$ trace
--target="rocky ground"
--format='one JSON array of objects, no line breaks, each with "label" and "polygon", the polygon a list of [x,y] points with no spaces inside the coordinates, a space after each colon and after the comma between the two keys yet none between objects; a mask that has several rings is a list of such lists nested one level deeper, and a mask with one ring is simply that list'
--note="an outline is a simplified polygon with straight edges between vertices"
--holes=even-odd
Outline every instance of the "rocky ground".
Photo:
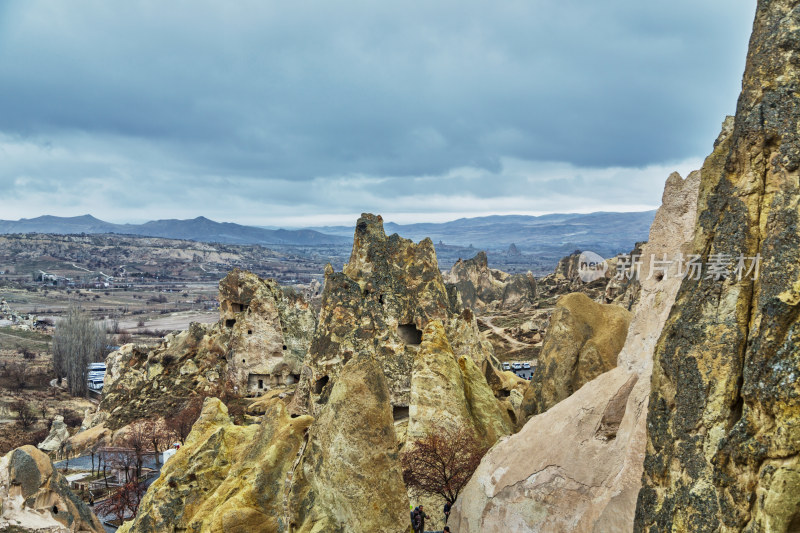
[{"label": "rocky ground", "polygon": [[[588,284],[581,281],[577,254],[563,259],[554,273],[539,280],[490,268],[485,254],[461,261],[443,275],[430,238],[417,243],[384,232],[382,218],[367,213],[358,220],[351,256],[340,272],[327,265],[317,313],[303,295],[236,269],[219,284],[220,315],[217,322],[170,335],[157,346],[128,344],[110,356],[104,401],[69,440],[74,450],[126,442],[139,418],[178,417],[196,403],[190,433],[147,492],[136,517],[121,528],[122,533],[169,531],[409,532],[409,504],[423,502],[434,518],[443,498],[421,494],[410,484],[405,457],[421,450],[426,437],[464,428],[485,454],[455,504],[450,522],[453,531],[599,532],[604,531],[794,532],[800,523],[800,390],[796,338],[800,297],[800,236],[798,232],[798,37],[800,9],[792,0],[759,0],[737,117],[728,119],[701,170],[684,178],[671,174],[646,244],[639,245],[645,270],[651,257],[696,254],[707,263],[722,252],[760,258],[760,270],[751,277],[728,274],[681,278],[675,262],[660,276],[629,282],[614,280],[613,267]],[[0,458],[0,526],[97,530],[96,519],[65,485],[45,454],[25,446]],[[531,383],[503,370],[501,359],[534,358],[540,363]],[[45,339],[14,334],[16,342],[46,343]],[[56,418],[50,438],[65,430]]]}]

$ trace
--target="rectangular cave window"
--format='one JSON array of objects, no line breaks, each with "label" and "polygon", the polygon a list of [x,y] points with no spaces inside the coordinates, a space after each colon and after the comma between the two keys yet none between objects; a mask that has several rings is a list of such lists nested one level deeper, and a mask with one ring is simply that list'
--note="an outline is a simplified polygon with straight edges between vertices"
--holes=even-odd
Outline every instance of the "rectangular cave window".
[{"label": "rectangular cave window", "polygon": [[227,319],[225,323],[226,327],[231,328],[235,325],[236,321],[235,319]]},{"label": "rectangular cave window", "polygon": [[240,303],[234,303],[233,302],[232,307],[233,312],[238,313],[242,312],[246,310],[247,310],[248,306]]},{"label": "rectangular cave window", "polygon": [[258,382],[258,387],[259,389],[263,389],[264,388],[264,384],[263,379],[259,379]]},{"label": "rectangular cave window", "polygon": [[393,406],[393,417],[394,421],[397,421],[409,418],[409,406]]},{"label": "rectangular cave window", "polygon": [[420,345],[422,338],[422,332],[412,323],[408,324],[402,324],[397,326],[397,333],[406,345]]}]

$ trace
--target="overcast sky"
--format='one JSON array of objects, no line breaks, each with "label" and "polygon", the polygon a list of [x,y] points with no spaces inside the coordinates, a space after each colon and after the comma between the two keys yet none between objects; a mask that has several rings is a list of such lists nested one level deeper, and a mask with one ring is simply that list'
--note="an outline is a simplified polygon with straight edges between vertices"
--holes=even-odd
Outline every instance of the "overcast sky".
[{"label": "overcast sky", "polygon": [[657,207],[667,174],[697,168],[710,150],[725,115],[734,113],[755,6],[755,0],[674,0],[668,1],[598,0],[281,1],[0,1],[0,219],[53,215],[71,216],[89,213],[114,223],[200,216],[249,224],[296,226],[354,222],[358,212],[371,211],[398,222],[435,221],[487,214],[642,210]]}]

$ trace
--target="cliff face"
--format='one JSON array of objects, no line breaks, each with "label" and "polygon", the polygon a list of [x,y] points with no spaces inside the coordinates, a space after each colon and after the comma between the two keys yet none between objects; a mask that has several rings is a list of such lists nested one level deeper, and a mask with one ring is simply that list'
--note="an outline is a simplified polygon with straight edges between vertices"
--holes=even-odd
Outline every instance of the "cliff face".
[{"label": "cliff face", "polygon": [[[651,228],[649,241],[642,250],[641,300],[636,305],[623,347],[616,359],[614,368],[596,377],[542,413],[532,417],[518,433],[500,442],[486,455],[454,507],[450,523],[454,531],[482,533],[513,531],[555,533],[631,531],[637,495],[640,487],[646,440],[646,421],[653,351],[680,285],[676,265],[671,265],[663,279],[649,276],[650,257],[686,253],[693,234],[700,174],[695,171],[685,181],[675,173],[667,180],[662,203]],[[555,341],[560,334],[565,340],[582,333],[565,331],[548,337]],[[581,327],[581,321],[560,321],[562,328]],[[567,350],[567,346],[557,345],[550,350]],[[601,311],[591,320],[600,322]],[[589,300],[582,295],[573,295],[583,301]],[[600,303],[588,302],[602,309]]]},{"label": "cliff face", "polygon": [[391,404],[400,418],[410,405],[414,362],[425,339],[423,332],[434,321],[439,323],[454,357],[468,356],[487,376],[496,373],[491,346],[482,342],[473,313],[467,309],[462,311],[458,290],[445,286],[431,241],[426,239],[416,244],[395,234],[387,237],[384,232],[381,217],[365,213],[358,221],[350,260],[340,274],[327,269],[319,324],[306,359],[300,385],[292,406],[293,412],[315,414],[322,409],[344,366],[353,357],[359,354],[369,354],[376,358],[387,381]]},{"label": "cliff face", "polygon": [[243,392],[260,393],[269,387],[297,383],[304,358],[307,352],[316,323],[315,313],[304,299],[294,294],[286,294],[273,280],[264,280],[249,272],[234,269],[219,283],[220,323],[230,330],[230,340],[228,346],[228,379]]},{"label": "cliff face", "polygon": [[[797,124],[800,120],[799,68],[800,64],[800,6],[796,0],[760,0],[758,4],[741,94],[731,135],[717,146],[703,167],[697,236],[692,249],[707,263],[729,253],[732,262],[726,275],[685,280],[655,353],[643,487],[639,495],[634,531],[797,531],[800,526],[800,371],[795,338],[800,332],[800,230],[798,226],[800,147]],[[738,256],[760,257],[759,274],[739,277],[734,269]]]}]

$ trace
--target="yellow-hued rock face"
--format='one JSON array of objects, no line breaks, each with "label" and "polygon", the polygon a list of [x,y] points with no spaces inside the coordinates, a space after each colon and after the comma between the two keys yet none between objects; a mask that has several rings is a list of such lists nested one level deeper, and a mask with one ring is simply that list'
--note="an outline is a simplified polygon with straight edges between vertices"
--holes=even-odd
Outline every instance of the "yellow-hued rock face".
[{"label": "yellow-hued rock face", "polygon": [[539,414],[569,396],[591,380],[617,365],[617,357],[624,344],[632,314],[622,307],[612,304],[598,304],[582,293],[573,293],[560,298],[554,311],[540,357],[539,364],[529,387],[526,391],[522,409],[525,416]]},{"label": "yellow-hued rock face", "polygon": [[[293,412],[316,415],[323,410],[330,392],[346,363],[357,354],[369,354],[375,357],[388,384],[391,406],[399,412],[412,409],[411,393],[415,362],[419,356],[427,327],[434,322],[439,324],[438,340],[446,343],[455,358],[469,357],[485,375],[495,377],[497,364],[493,357],[491,346],[482,341],[473,313],[467,309],[462,311],[458,291],[454,286],[446,287],[439,269],[434,249],[428,238],[416,244],[397,235],[386,236],[380,216],[365,214],[357,222],[352,256],[340,274],[328,268],[318,326],[305,362],[301,382],[291,407]],[[497,383],[507,383],[500,379],[492,379]]]},{"label": "yellow-hued rock face", "polygon": [[410,530],[409,505],[399,463],[388,386],[377,361],[371,355],[359,355],[349,361],[331,391],[326,408],[311,428],[309,442],[296,473],[296,478],[292,487],[297,531],[345,531],[350,532],[373,531],[405,533]]},{"label": "yellow-hued rock face", "polygon": [[236,427],[231,421],[224,404],[214,397],[205,401],[202,412],[186,442],[164,466],[160,476],[148,490],[135,521],[126,523],[120,532],[164,532],[185,531],[208,532],[270,532],[285,531],[286,515],[284,506],[287,496],[284,483],[305,440],[311,417],[290,417],[281,401],[276,398],[268,406],[260,424]]},{"label": "yellow-hued rock face", "polygon": [[[513,389],[521,398],[520,383],[497,371],[490,346],[482,341],[473,312],[461,309],[457,291],[445,287],[430,240],[418,244],[384,234],[380,218],[365,214],[358,222],[351,261],[340,274],[327,269],[320,320],[289,410],[284,405],[285,394],[268,394],[250,405],[251,413],[263,413],[260,425],[233,426],[221,401],[208,400],[186,443],[165,466],[161,476],[149,489],[138,518],[122,532],[187,531],[366,532],[407,533],[410,529],[408,490],[402,480],[400,453],[408,446],[440,424],[464,426],[475,431],[487,447],[514,429],[514,410],[509,400],[497,398]],[[226,346],[241,346],[233,339],[239,327],[259,326],[246,314],[253,312],[274,327],[275,312],[254,305],[247,291],[235,291],[221,283],[221,324],[230,331]],[[202,358],[191,359],[202,372]],[[255,343],[268,351],[269,342]],[[199,343],[209,335],[194,336]],[[431,507],[444,503],[431,499]],[[267,289],[255,287],[252,295]]]},{"label": "yellow-hued rock face", "polygon": [[0,531],[42,531],[62,533],[103,533],[104,529],[90,508],[70,490],[68,482],[59,472],[54,469],[50,459],[46,454],[32,446],[24,446],[11,451],[0,459]]},{"label": "yellow-hued rock face", "polygon": [[499,437],[511,433],[514,425],[508,413],[511,409],[498,401],[482,372],[469,356],[457,357],[447,339],[443,325],[438,321],[431,321],[423,333],[422,343],[414,361],[412,378],[407,439],[416,439],[424,437],[432,427],[469,428],[482,438],[487,447],[492,445]]},{"label": "yellow-hued rock face", "polygon": [[[642,488],[639,494],[634,531],[758,532],[786,532],[800,529],[800,493],[797,480],[800,473],[800,361],[797,345],[800,321],[796,299],[792,295],[800,278],[799,176],[800,70],[800,4],[789,0],[759,0],[742,88],[730,136],[718,145],[703,166],[697,229],[693,250],[707,263],[717,254],[730,254],[733,263],[727,277],[685,279],[655,353],[648,421],[648,440]],[[760,273],[754,281],[747,273],[740,278],[733,269],[740,254],[746,257],[760,256]]]}]

